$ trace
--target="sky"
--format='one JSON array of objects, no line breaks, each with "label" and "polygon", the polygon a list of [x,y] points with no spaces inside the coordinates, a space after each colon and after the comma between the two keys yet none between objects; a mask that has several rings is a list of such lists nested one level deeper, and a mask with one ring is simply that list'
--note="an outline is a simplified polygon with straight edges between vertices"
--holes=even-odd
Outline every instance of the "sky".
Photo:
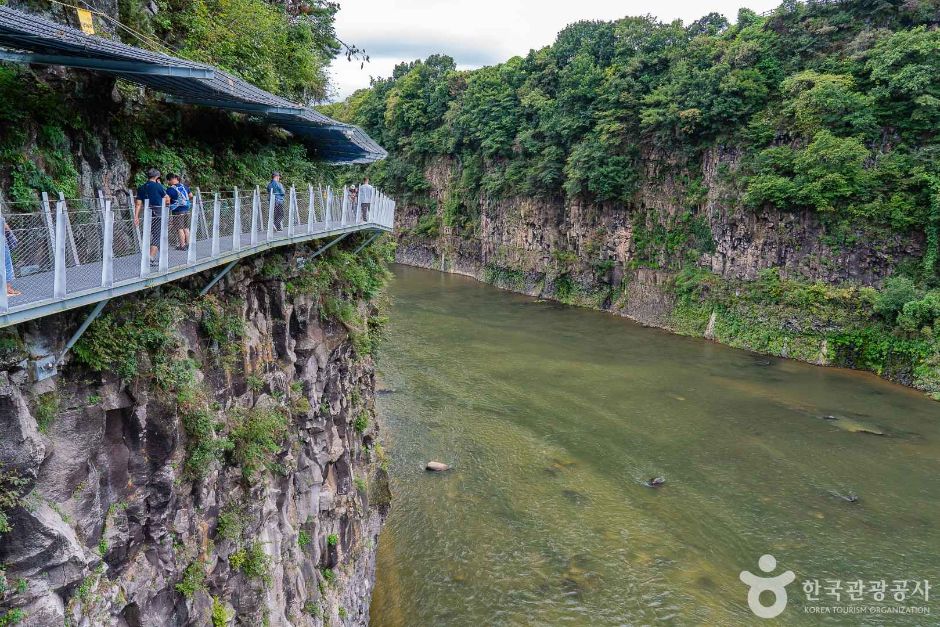
[{"label": "sky", "polygon": [[660,0],[654,3],[631,0],[448,0],[341,0],[341,7],[336,20],[337,35],[345,42],[365,49],[371,59],[362,70],[358,61],[348,62],[343,55],[330,66],[335,100],[345,98],[357,89],[369,86],[370,76],[388,77],[397,63],[426,57],[434,53],[445,53],[452,56],[460,69],[469,69],[494,64],[552,43],[558,31],[570,23],[582,20],[612,20],[631,15],[651,14],[665,22],[680,19],[687,24],[712,11],[719,12],[734,22],[739,8],[746,7],[759,13],[777,7],[781,0]]}]

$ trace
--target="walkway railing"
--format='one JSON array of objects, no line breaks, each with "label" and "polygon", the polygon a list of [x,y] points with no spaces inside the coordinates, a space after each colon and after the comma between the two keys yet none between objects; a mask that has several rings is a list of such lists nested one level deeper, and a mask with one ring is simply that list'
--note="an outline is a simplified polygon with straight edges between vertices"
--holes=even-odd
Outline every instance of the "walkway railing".
[{"label": "walkway railing", "polygon": [[[367,209],[345,189],[309,185],[304,189],[290,188],[282,202],[259,189],[204,193],[196,190],[189,214],[182,220],[172,216],[168,207],[161,207],[156,219],[146,202],[136,225],[133,193],[77,199],[51,198],[46,194],[32,207],[10,202],[0,207],[0,228],[7,236],[0,238],[0,327],[99,301],[184,277],[278,246],[363,231],[385,232],[393,229],[395,202],[376,189]],[[177,231],[183,224],[191,230],[189,245],[179,249]],[[150,258],[150,245],[160,248],[154,260]],[[8,285],[20,294],[8,297]]]}]

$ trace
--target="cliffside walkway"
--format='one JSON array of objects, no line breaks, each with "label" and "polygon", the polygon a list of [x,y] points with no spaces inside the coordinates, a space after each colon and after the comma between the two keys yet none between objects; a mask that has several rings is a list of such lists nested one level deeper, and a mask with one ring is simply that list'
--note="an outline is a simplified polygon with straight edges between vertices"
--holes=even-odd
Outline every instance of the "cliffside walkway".
[{"label": "cliffside walkway", "polygon": [[[0,230],[9,227],[7,237],[0,237],[0,328],[98,302],[102,306],[108,299],[179,279],[214,267],[225,267],[206,287],[205,292],[240,259],[277,247],[332,238],[317,254],[353,233],[364,232],[370,235],[359,247],[393,228],[395,202],[376,189],[368,213],[351,200],[346,190],[309,186],[299,194],[295,186],[289,189],[280,212],[274,198],[255,188],[245,196],[238,190],[205,194],[197,190],[188,222],[191,233],[189,246],[177,251],[177,224],[170,225],[169,207],[163,206],[158,228],[152,228],[152,213],[147,205],[140,212],[140,225],[134,225],[133,193],[110,197],[100,193],[97,199],[51,200],[45,193],[35,210],[9,203],[1,207]],[[13,261],[13,277],[3,263],[8,247]],[[160,246],[155,264],[150,261],[150,245]],[[7,296],[7,284],[22,293],[17,296]],[[151,243],[151,230],[158,240]]]}]

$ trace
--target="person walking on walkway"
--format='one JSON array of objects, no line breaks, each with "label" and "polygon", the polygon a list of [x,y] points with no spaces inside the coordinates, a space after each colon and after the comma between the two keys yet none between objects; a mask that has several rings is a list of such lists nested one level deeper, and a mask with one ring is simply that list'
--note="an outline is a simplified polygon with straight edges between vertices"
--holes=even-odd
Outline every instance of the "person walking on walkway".
[{"label": "person walking on walkway", "polygon": [[374,188],[369,183],[369,179],[367,176],[359,187],[358,198],[361,209],[362,221],[367,222],[372,199],[374,194]]},{"label": "person walking on walkway", "polygon": [[271,180],[267,188],[268,194],[274,198],[274,215],[273,217],[274,229],[279,231],[283,228],[284,202],[286,192],[282,183],[280,182],[281,176],[280,172],[276,171],[272,173]]},{"label": "person walking on walkway", "polygon": [[358,202],[358,189],[354,184],[348,189],[349,205],[349,211],[354,222],[357,214]]},{"label": "person walking on walkway", "polygon": [[152,218],[150,236],[150,258],[151,264],[157,264],[161,230],[162,208],[164,204],[168,204],[170,200],[163,185],[160,181],[161,177],[161,172],[154,167],[147,171],[148,181],[138,188],[135,204],[134,219],[135,227],[140,225],[140,214],[145,200],[149,200]]},{"label": "person walking on walkway", "polygon": [[181,183],[179,175],[169,174],[167,178],[168,185],[166,192],[170,199],[171,222],[178,234],[178,241],[177,250],[187,250],[190,236],[190,214],[193,195],[189,188]]}]

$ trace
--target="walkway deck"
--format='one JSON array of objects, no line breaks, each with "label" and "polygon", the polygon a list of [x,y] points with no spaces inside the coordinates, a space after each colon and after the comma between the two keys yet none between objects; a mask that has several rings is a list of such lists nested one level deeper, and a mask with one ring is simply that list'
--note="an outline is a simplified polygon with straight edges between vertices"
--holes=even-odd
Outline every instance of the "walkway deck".
[{"label": "walkway deck", "polygon": [[[8,281],[22,295],[6,298],[0,292],[0,328],[163,284],[278,247],[327,238],[340,238],[356,232],[384,233],[392,230],[395,202],[378,192],[366,217],[358,207],[352,207],[345,190],[334,192],[329,188],[315,191],[310,187],[306,202],[298,202],[296,191],[292,188],[284,203],[283,228],[276,231],[272,203],[262,210],[261,194],[257,190],[244,204],[236,194],[227,198],[213,193],[213,202],[206,203],[198,196],[191,216],[195,234],[191,247],[181,252],[172,247],[176,237],[166,225],[161,231],[161,239],[168,244],[159,265],[154,268],[149,262],[149,252],[141,253],[142,245],[147,244],[145,225],[135,228],[129,206],[117,211],[112,199],[99,199],[104,210],[69,213],[67,200],[57,201],[55,211],[12,214],[5,216],[18,243],[12,248],[15,275]],[[7,279],[5,269],[0,267],[0,288]],[[0,255],[4,255],[5,239],[0,237]],[[105,239],[110,232],[110,246]]]}]

